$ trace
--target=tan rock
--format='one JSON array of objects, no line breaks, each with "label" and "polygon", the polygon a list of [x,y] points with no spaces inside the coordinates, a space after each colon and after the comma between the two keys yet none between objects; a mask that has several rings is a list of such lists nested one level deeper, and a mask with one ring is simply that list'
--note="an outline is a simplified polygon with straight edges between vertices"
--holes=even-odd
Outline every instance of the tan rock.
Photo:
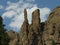
[{"label": "tan rock", "polygon": [[9,45],[16,45],[17,44],[19,39],[18,40],[18,36],[17,33],[11,30],[7,32],[8,36],[10,41],[9,40]]},{"label": "tan rock", "polygon": [[60,45],[60,20],[59,22],[60,18],[60,6],[56,8],[50,13],[50,14],[47,21],[45,22],[40,22],[40,13],[39,9],[36,9],[32,14],[32,24],[29,24],[28,21],[27,16],[27,12],[25,8],[24,13],[24,21],[21,27],[21,30],[19,36],[15,33],[13,32],[9,32],[8,34],[10,38],[10,43],[8,44],[13,45],[17,44],[20,45]]},{"label": "tan rock", "polygon": [[56,45],[58,45],[59,44],[60,45],[60,21],[59,22],[60,18],[60,7],[55,8],[52,12],[51,12],[45,25],[45,29],[43,35],[44,40],[46,45],[52,45],[53,40]]},{"label": "tan rock", "polygon": [[25,8],[24,13],[24,21],[21,28],[20,35],[20,45],[28,45],[28,24],[29,26],[27,18],[27,12]]}]

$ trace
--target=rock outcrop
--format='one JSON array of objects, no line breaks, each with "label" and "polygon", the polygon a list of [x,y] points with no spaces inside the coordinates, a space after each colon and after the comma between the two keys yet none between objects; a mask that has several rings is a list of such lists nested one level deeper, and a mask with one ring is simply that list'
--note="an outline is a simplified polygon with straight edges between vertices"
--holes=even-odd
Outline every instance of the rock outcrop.
[{"label": "rock outcrop", "polygon": [[28,27],[29,23],[28,25],[27,13],[26,8],[24,11],[24,20],[23,24],[21,28],[20,35],[20,45],[28,45]]},{"label": "rock outcrop", "polygon": [[60,20],[59,22],[60,18],[60,7],[55,8],[52,12],[51,12],[45,25],[44,31],[43,32],[43,36],[44,44],[49,45],[54,45],[52,44],[56,45],[60,45]]},{"label": "rock outcrop", "polygon": [[19,37],[18,33],[15,32],[11,30],[7,32],[9,39],[9,45],[16,45],[20,43],[18,41],[19,39],[18,35]]},{"label": "rock outcrop", "polygon": [[[20,32],[21,34],[20,34],[21,36],[22,34],[25,35],[21,38],[24,39],[23,41],[25,41],[25,43],[24,42],[22,42],[22,45],[60,45],[60,22],[59,19],[60,19],[60,7],[55,8],[50,14],[47,21],[46,22],[43,22],[42,23],[40,22],[40,13],[39,13],[39,9],[37,9],[32,13],[32,24],[28,24],[28,20],[27,20],[27,12],[26,12],[26,8],[24,12],[25,12],[24,18],[25,17],[25,20],[22,27],[21,27],[22,29],[21,31],[23,31],[23,32]],[[25,21],[27,21],[25,22]],[[24,33],[24,32],[26,32]],[[27,33],[25,34],[25,33]],[[25,40],[25,39],[27,39]],[[25,36],[25,37],[24,36]],[[21,41],[21,40],[20,41]],[[27,43],[27,44],[26,44]]]},{"label": "rock outcrop", "polygon": [[29,36],[28,34],[29,40],[29,45],[40,45],[38,44],[42,45],[41,35],[42,37],[42,35],[40,27],[40,13],[39,9],[36,9],[32,14],[32,23],[29,28]]},{"label": "rock outcrop", "polygon": [[40,13],[39,9],[36,9],[32,14],[32,22],[30,25],[28,22],[27,15],[27,11],[25,8],[24,13],[24,21],[21,27],[21,30],[19,35],[18,35],[14,32],[10,32],[12,31],[8,32],[8,33],[10,40],[9,45],[60,45],[60,6],[56,8],[50,13],[50,14],[46,22],[40,22]]},{"label": "rock outcrop", "polygon": [[24,13],[24,20],[23,24],[21,28],[20,35],[20,45],[42,45],[42,40],[41,36],[42,38],[42,33],[40,27],[40,13],[39,9],[36,9],[32,14],[32,24],[29,24],[28,21],[27,16],[27,12],[25,8]]}]

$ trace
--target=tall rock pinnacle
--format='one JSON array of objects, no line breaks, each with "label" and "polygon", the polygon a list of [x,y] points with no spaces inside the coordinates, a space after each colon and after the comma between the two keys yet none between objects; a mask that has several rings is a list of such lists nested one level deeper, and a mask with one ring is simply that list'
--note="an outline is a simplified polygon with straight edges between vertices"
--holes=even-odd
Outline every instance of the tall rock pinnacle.
[{"label": "tall rock pinnacle", "polygon": [[[32,22],[30,25],[28,22],[27,15],[27,11],[28,10],[24,9],[24,21],[21,27],[21,29],[19,34],[14,32],[15,31],[11,31],[7,32],[7,33],[9,37],[10,42],[8,43],[11,45],[60,45],[60,20],[59,22],[60,18],[60,6],[59,6],[53,10],[52,11],[49,16],[48,18],[49,19],[44,22],[40,22],[40,13],[39,9],[36,9],[32,14]],[[2,20],[3,20],[0,16],[0,26],[2,24]],[[11,34],[12,34],[12,35],[11,36]]]},{"label": "tall rock pinnacle", "polygon": [[33,29],[37,31],[40,30],[40,13],[39,9],[36,9],[32,14],[32,19]]},{"label": "tall rock pinnacle", "polygon": [[24,21],[28,22],[27,17],[27,11],[28,10],[24,9]]},{"label": "tall rock pinnacle", "polygon": [[42,35],[41,33],[43,32],[41,32],[40,21],[40,13],[39,9],[36,9],[32,14],[32,25],[34,32],[34,40],[36,41],[32,42],[35,44],[32,45],[42,45],[42,37],[41,39]]},{"label": "tall rock pinnacle", "polygon": [[36,9],[32,14],[32,23],[29,28],[29,36],[28,34],[29,40],[29,45],[42,45],[42,41],[41,36],[43,35],[41,35],[40,22],[40,13],[39,9]]},{"label": "tall rock pinnacle", "polygon": [[20,45],[28,45],[28,24],[27,13],[26,9],[24,9],[24,20],[23,24],[21,28],[20,35]]}]

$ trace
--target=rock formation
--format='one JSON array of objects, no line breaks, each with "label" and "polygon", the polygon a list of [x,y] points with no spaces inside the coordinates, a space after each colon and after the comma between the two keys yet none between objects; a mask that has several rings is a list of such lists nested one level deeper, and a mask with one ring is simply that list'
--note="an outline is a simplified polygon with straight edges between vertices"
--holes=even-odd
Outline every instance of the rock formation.
[{"label": "rock formation", "polygon": [[11,30],[7,32],[8,36],[10,41],[9,40],[9,45],[15,45],[19,44],[18,39],[19,41],[19,36],[18,38],[19,35],[15,32]]},{"label": "rock formation", "polygon": [[29,26],[27,18],[27,12],[25,8],[24,13],[24,20],[23,24],[21,28],[20,35],[20,45],[28,45],[28,24]]},{"label": "rock formation", "polygon": [[42,37],[41,39],[42,35],[40,27],[40,13],[39,9],[36,9],[32,14],[32,24],[28,24],[27,13],[26,8],[24,11],[24,20],[23,24],[21,28],[20,35],[20,45],[42,45]]},{"label": "rock formation", "polygon": [[[23,32],[19,32],[22,33],[20,35],[25,35],[21,38],[24,39],[23,42],[20,40],[23,43],[21,45],[58,45],[59,44],[60,45],[60,22],[59,19],[60,19],[60,7],[55,8],[50,14],[47,21],[43,23],[40,22],[40,13],[39,13],[39,9],[37,9],[32,13],[32,24],[28,24],[28,20],[27,20],[27,12],[26,12],[26,8],[24,12],[25,15],[24,15],[25,20],[24,20],[23,26],[21,27],[22,28],[21,31],[23,31]],[[24,41],[26,42],[24,43]],[[25,22],[25,21],[27,21]],[[24,33],[24,32],[26,32]],[[26,34],[25,33],[26,33]],[[25,36],[25,37],[24,37]],[[26,40],[25,40],[26,39]],[[27,43],[27,44],[26,44]]]},{"label": "rock formation", "polygon": [[24,12],[24,21],[21,27],[21,30],[19,35],[15,34],[17,33],[12,32],[8,32],[9,38],[10,36],[10,40],[9,44],[12,45],[60,45],[60,6],[56,8],[50,13],[50,14],[46,22],[40,22],[40,13],[39,9],[36,9],[32,14],[32,23],[30,24],[29,25],[27,17],[27,12],[25,8]]},{"label": "rock formation", "polygon": [[45,45],[54,45],[52,44],[56,45],[60,45],[60,20],[59,22],[60,18],[60,7],[55,8],[52,12],[51,12],[45,25],[45,27],[43,33],[43,40]]},{"label": "rock formation", "polygon": [[41,35],[42,37],[41,33],[40,24],[40,13],[39,9],[36,9],[32,14],[32,23],[29,28],[30,28],[29,31],[29,36],[28,34],[29,40],[29,44],[32,45],[40,45],[38,44],[42,45]]}]

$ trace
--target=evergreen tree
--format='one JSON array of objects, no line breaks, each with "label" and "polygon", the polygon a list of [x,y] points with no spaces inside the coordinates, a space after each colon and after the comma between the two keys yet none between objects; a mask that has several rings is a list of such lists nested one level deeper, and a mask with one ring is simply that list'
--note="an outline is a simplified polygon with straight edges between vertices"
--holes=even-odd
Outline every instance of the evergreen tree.
[{"label": "evergreen tree", "polygon": [[1,16],[0,17],[0,45],[8,45],[8,36],[5,29],[3,24],[3,20]]}]

